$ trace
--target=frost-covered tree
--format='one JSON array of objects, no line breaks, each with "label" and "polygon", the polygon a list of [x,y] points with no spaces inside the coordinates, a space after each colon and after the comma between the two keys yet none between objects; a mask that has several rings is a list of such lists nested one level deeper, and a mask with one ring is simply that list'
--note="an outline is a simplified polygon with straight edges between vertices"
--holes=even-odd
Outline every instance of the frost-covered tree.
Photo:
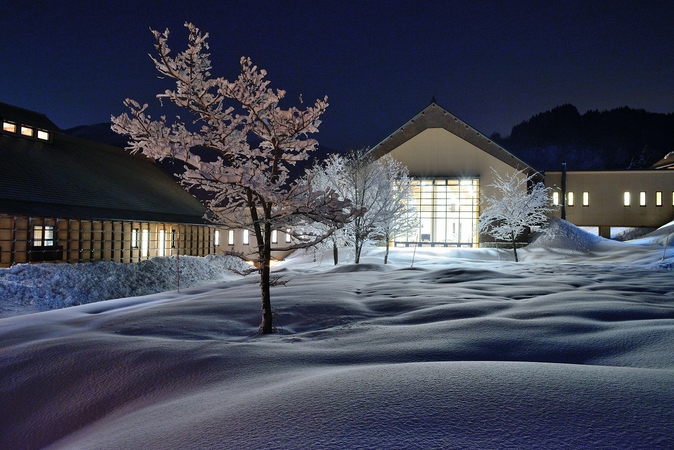
[{"label": "frost-covered tree", "polygon": [[382,167],[368,153],[368,149],[359,149],[351,152],[345,156],[343,172],[339,182],[344,185],[345,196],[357,207],[364,212],[353,219],[344,230],[349,242],[354,248],[354,263],[359,264],[363,246],[374,237],[379,225],[381,211],[385,201],[385,197],[389,189]]},{"label": "frost-covered tree", "polygon": [[130,137],[129,150],[141,153],[154,160],[169,158],[186,163],[181,182],[187,187],[197,187],[208,194],[209,220],[233,228],[247,229],[253,232],[257,243],[255,259],[259,266],[262,306],[261,333],[273,332],[270,286],[271,237],[273,230],[284,230],[314,221],[326,224],[321,235],[313,235],[303,232],[285,250],[306,247],[322,240],[349,221],[357,210],[331,190],[315,190],[307,180],[292,171],[296,163],[308,159],[318,142],[307,135],[317,132],[321,117],[327,106],[327,97],[304,109],[293,107],[284,110],[278,106],[286,91],[269,89],[265,71],[254,66],[248,58],[241,58],[241,72],[234,81],[212,77],[206,34],[188,22],[189,36],[187,49],[173,56],[167,44],[169,33],[153,31],[158,56],[152,58],[161,77],[175,82],[175,87],[156,96],[161,100],[167,100],[190,113],[190,122],[183,121],[178,115],[170,124],[165,115],[154,121],[146,111],[148,107],[128,98],[125,102],[131,113],[112,118],[112,130]]},{"label": "frost-covered tree", "polygon": [[[308,174],[311,183],[314,189],[318,191],[332,191],[338,193],[341,198],[348,198],[348,192],[347,185],[343,178],[346,168],[347,158],[340,154],[332,154],[324,161],[322,161],[315,165]],[[317,248],[328,248],[332,249],[333,255],[333,261],[336,266],[339,262],[339,248],[347,244],[348,241],[347,232],[348,223],[345,227],[335,231],[325,240],[316,245]],[[308,225],[309,229],[315,229],[316,234],[322,234],[328,225],[318,222]]]},{"label": "frost-covered tree", "polygon": [[[354,205],[363,211],[334,236],[333,250],[336,262],[339,243],[344,243],[354,247],[354,262],[359,264],[363,246],[368,242],[378,240],[389,242],[395,235],[405,233],[416,225],[416,216],[411,199],[411,182],[406,167],[388,155],[375,160],[369,154],[367,148],[343,154],[334,154],[323,164],[314,169],[316,173],[314,178],[318,188],[335,190],[342,198],[349,199]],[[388,253],[388,247],[385,259],[386,264]]]},{"label": "frost-covered tree", "polygon": [[498,240],[504,240],[512,242],[515,261],[518,262],[516,240],[528,227],[540,225],[548,219],[547,214],[555,209],[551,200],[552,189],[544,186],[542,182],[534,183],[529,189],[529,185],[533,181],[535,174],[527,175],[523,170],[515,171],[511,174],[502,175],[492,168],[495,180],[490,186],[498,191],[499,197],[486,197],[485,202],[486,206],[482,211],[479,220],[478,231],[483,234],[487,234]]},{"label": "frost-covered tree", "polygon": [[381,166],[381,174],[387,182],[382,183],[381,187],[386,190],[381,197],[382,203],[379,210],[377,230],[374,234],[376,238],[384,242],[386,249],[384,260],[384,264],[388,263],[389,244],[396,236],[405,235],[414,231],[418,230],[419,222],[418,214],[414,204],[412,182],[407,167],[389,155],[385,155],[375,162]]}]

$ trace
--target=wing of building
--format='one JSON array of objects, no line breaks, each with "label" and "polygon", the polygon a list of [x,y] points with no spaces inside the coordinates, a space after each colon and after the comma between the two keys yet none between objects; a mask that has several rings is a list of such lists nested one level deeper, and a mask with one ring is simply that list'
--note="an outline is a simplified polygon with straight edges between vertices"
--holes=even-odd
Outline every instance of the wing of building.
[{"label": "wing of building", "polygon": [[177,253],[193,255],[204,255],[214,252],[215,229],[204,220],[205,207],[150,161],[140,156],[132,156],[126,150],[66,135],[44,115],[5,104],[0,103],[0,121],[2,128],[0,135],[0,179],[0,267],[24,262],[47,261],[79,262],[103,260],[128,262]]}]

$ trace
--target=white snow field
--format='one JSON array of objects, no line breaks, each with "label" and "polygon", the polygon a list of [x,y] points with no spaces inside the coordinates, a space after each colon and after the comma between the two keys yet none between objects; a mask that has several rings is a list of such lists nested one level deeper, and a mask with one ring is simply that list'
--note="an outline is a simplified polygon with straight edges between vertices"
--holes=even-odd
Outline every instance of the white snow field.
[{"label": "white snow field", "polygon": [[181,290],[100,302],[0,319],[0,449],[347,449],[435,448],[439,449],[674,449],[674,250],[665,250],[666,228],[634,243],[618,243],[591,236],[563,222],[555,222],[550,233],[520,252],[522,262],[515,264],[509,251],[489,249],[392,249],[389,266],[381,265],[383,249],[372,247],[360,265],[344,263],[334,267],[328,254],[313,262],[313,252],[290,258],[273,268],[288,283],[271,290],[279,333],[259,336],[259,288],[254,277],[238,277]]}]

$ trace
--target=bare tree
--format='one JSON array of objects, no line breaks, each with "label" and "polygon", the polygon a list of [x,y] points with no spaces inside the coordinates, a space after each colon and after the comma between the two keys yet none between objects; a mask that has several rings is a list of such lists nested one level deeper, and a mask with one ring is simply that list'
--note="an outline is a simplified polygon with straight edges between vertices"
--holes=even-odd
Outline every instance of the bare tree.
[{"label": "bare tree", "polygon": [[412,182],[407,167],[389,155],[385,155],[375,162],[381,166],[381,174],[387,182],[379,184],[385,191],[381,197],[382,203],[379,209],[377,230],[373,235],[387,246],[384,258],[384,264],[388,263],[389,249],[389,243],[397,236],[403,235],[418,230],[419,222],[418,214],[414,204]]},{"label": "bare tree", "polygon": [[[343,179],[346,168],[347,158],[341,154],[332,154],[327,159],[316,164],[308,174],[311,183],[314,188],[319,191],[332,191],[337,193],[342,199],[346,199],[349,193],[345,180]],[[348,240],[346,233],[348,225],[331,234],[326,240],[317,244],[317,249],[332,249],[334,266],[339,263],[339,248],[347,244]],[[316,234],[320,234],[325,230],[328,225],[318,222],[307,225],[311,229],[315,229]]]},{"label": "bare tree", "polygon": [[[306,160],[317,147],[317,142],[306,135],[318,131],[321,116],[327,107],[327,97],[316,101],[314,107],[281,109],[278,105],[286,91],[269,89],[265,71],[254,66],[248,58],[241,58],[241,72],[234,81],[211,77],[207,35],[188,22],[189,37],[187,49],[173,56],[167,44],[169,33],[153,31],[158,56],[152,58],[161,77],[174,81],[176,87],[156,96],[161,100],[166,99],[189,112],[192,120],[188,123],[177,117],[169,124],[165,115],[154,121],[146,112],[148,107],[128,98],[125,102],[131,113],[112,118],[112,130],[130,136],[129,151],[142,153],[154,160],[172,158],[186,163],[181,182],[187,187],[198,187],[210,195],[205,203],[209,210],[208,218],[215,223],[253,231],[257,242],[255,261],[259,264],[262,316],[260,331],[267,334],[273,332],[270,290],[271,235],[274,229],[285,230],[314,220],[328,225],[320,235],[303,234],[282,251],[309,246],[325,238],[349,221],[357,211],[334,191],[315,191],[303,176],[299,179],[291,170],[299,161]],[[215,155],[205,156],[204,149]]]},{"label": "bare tree", "polygon": [[364,211],[345,227],[345,235],[349,242],[354,248],[354,261],[357,265],[360,261],[363,246],[373,238],[378,229],[381,211],[386,199],[385,197],[389,189],[388,182],[385,177],[381,165],[368,155],[368,149],[360,149],[349,153],[345,157],[343,173],[339,181],[344,187],[345,196],[358,208]]},{"label": "bare tree", "polygon": [[527,175],[521,170],[508,174],[502,175],[492,168],[495,180],[490,186],[495,188],[500,194],[500,198],[490,197],[485,198],[486,207],[482,211],[479,221],[478,231],[483,234],[487,234],[498,240],[504,240],[512,242],[515,261],[518,262],[516,240],[527,228],[543,224],[548,218],[547,214],[555,209],[551,202],[551,195],[552,189],[544,186],[542,182],[534,183],[529,189],[529,185],[534,180],[535,174]]}]

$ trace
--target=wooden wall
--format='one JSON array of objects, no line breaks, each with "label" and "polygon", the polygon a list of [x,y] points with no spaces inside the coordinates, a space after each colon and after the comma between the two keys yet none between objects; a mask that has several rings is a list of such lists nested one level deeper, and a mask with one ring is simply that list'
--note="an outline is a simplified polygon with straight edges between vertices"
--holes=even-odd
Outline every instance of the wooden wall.
[{"label": "wooden wall", "polygon": [[[15,264],[32,262],[73,263],[101,261],[113,261],[123,263],[137,262],[159,256],[183,255],[202,256],[215,253],[214,238],[215,228],[210,226],[149,222],[69,219],[19,216],[0,214],[0,267],[8,267]],[[36,242],[36,228],[53,232],[53,242]]]}]

